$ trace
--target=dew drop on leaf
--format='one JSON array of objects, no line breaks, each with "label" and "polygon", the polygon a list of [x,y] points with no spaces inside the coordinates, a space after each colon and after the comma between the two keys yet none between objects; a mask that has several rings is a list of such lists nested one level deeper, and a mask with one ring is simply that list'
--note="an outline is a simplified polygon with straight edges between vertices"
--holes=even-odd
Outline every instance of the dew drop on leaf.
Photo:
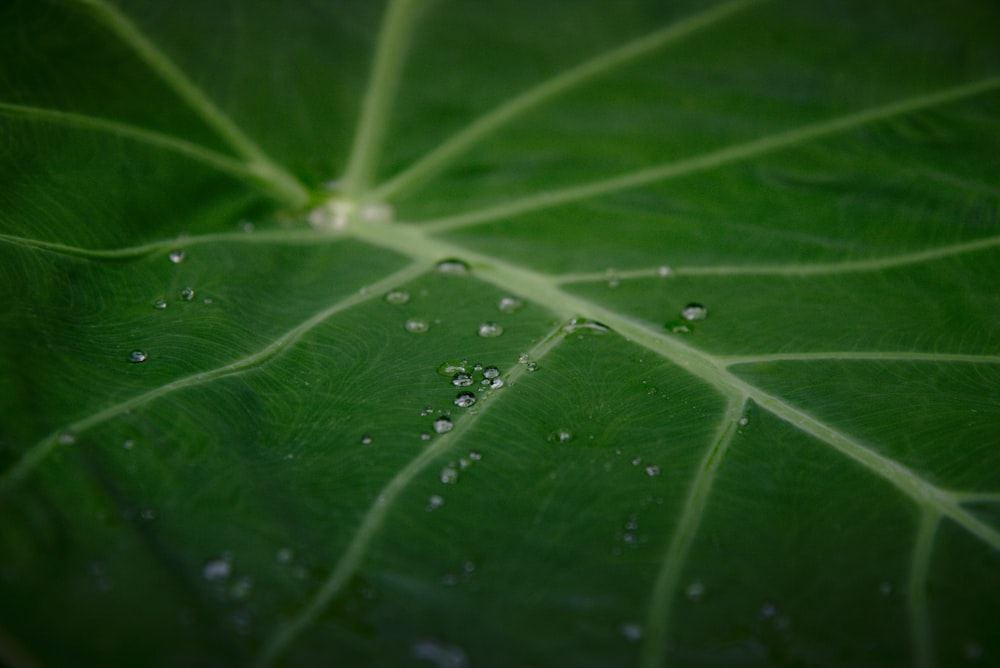
[{"label": "dew drop on leaf", "polygon": [[452,430],[453,426],[451,419],[446,416],[441,416],[434,421],[433,426],[436,433],[446,433]]},{"label": "dew drop on leaf", "polygon": [[184,261],[186,257],[185,251],[178,249],[169,252],[168,257],[171,263],[178,264]]},{"label": "dew drop on leaf", "polygon": [[77,439],[76,433],[67,430],[60,433],[57,438],[57,442],[61,445],[71,445],[75,443]]},{"label": "dew drop on leaf", "polygon": [[444,503],[444,498],[439,495],[433,495],[429,497],[427,506],[425,507],[426,512],[431,512],[441,507]]},{"label": "dew drop on leaf", "polygon": [[658,276],[663,277],[668,277],[672,275],[673,271],[671,267],[664,265],[658,268],[657,272]]},{"label": "dew drop on leaf", "polygon": [[655,477],[660,475],[660,470],[659,466],[654,465],[650,465],[645,468],[646,474],[651,477]]},{"label": "dew drop on leaf", "polygon": [[167,303],[165,300],[161,299],[156,301],[154,304],[154,308],[158,310],[162,310],[167,308]]},{"label": "dew drop on leaf", "polygon": [[892,585],[888,581],[884,581],[879,584],[879,592],[883,597],[887,597],[891,595],[892,591]]},{"label": "dew drop on leaf", "polygon": [[483,375],[485,379],[491,380],[499,377],[500,371],[496,366],[490,366],[483,369]]},{"label": "dew drop on leaf", "polygon": [[429,325],[426,321],[418,319],[408,319],[404,326],[406,330],[412,333],[426,333],[429,329]]},{"label": "dew drop on leaf", "polygon": [[553,442],[567,442],[573,438],[573,433],[568,429],[560,428],[551,432],[547,438],[548,441]]},{"label": "dew drop on leaf", "polygon": [[195,292],[193,288],[189,287],[184,287],[180,292],[180,298],[184,301],[190,301],[195,297]]},{"label": "dew drop on leaf", "polygon": [[202,574],[205,580],[210,581],[221,581],[226,579],[230,576],[231,570],[231,563],[227,560],[222,558],[218,558],[207,561],[203,568]]},{"label": "dew drop on leaf", "polygon": [[384,300],[388,303],[398,305],[409,303],[411,296],[407,291],[401,290],[392,290],[385,294]]},{"label": "dew drop on leaf", "polygon": [[688,303],[681,312],[681,315],[685,320],[690,321],[704,320],[707,316],[707,308],[698,303]]},{"label": "dew drop on leaf", "polygon": [[463,372],[454,374],[452,378],[452,384],[457,387],[467,387],[472,385],[474,381],[472,376]]},{"label": "dew drop on leaf", "polygon": [[497,307],[500,312],[507,313],[514,313],[524,306],[522,300],[511,296],[504,296],[498,302]]},{"label": "dew drop on leaf", "polygon": [[479,461],[482,459],[482,455],[479,451],[473,450],[468,453],[469,459],[475,461]]},{"label": "dew drop on leaf", "polygon": [[470,407],[475,404],[477,400],[474,394],[470,392],[461,392],[455,397],[454,404],[459,407],[464,408]]},{"label": "dew drop on leaf", "polygon": [[458,471],[450,466],[442,469],[440,473],[440,481],[445,484],[455,484],[458,480]]},{"label": "dew drop on leaf", "polygon": [[373,440],[371,436],[367,434],[366,434],[361,437],[360,441],[362,445],[367,445],[372,444]]},{"label": "dew drop on leaf", "polygon": [[636,642],[642,638],[642,629],[638,624],[632,623],[623,623],[620,627],[621,634],[628,640],[632,642]]},{"label": "dew drop on leaf", "polygon": [[604,334],[610,331],[610,328],[599,322],[584,318],[574,318],[563,328],[566,333],[586,333],[598,335]]},{"label": "dew drop on leaf", "polygon": [[685,594],[688,599],[693,602],[699,602],[703,597],[705,590],[704,585],[699,581],[695,581],[690,583],[685,590]]},{"label": "dew drop on leaf", "polygon": [[486,338],[492,338],[500,336],[504,331],[502,326],[495,322],[483,322],[478,329],[478,336]]},{"label": "dew drop on leaf", "polygon": [[129,363],[138,364],[144,362],[148,359],[148,354],[141,350],[134,350],[129,353],[127,359]]},{"label": "dew drop on leaf", "polygon": [[294,554],[292,550],[288,548],[282,548],[277,551],[276,556],[276,560],[281,564],[287,564],[291,563],[294,557]]},{"label": "dew drop on leaf", "polygon": [[469,265],[465,262],[458,259],[451,258],[439,261],[436,266],[436,271],[447,274],[456,275],[463,275],[469,273]]}]

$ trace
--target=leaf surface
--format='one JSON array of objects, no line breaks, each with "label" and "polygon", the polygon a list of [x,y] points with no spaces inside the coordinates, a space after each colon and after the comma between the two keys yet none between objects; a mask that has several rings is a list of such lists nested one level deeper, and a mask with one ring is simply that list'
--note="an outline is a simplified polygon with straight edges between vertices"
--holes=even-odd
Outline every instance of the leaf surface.
[{"label": "leaf surface", "polygon": [[1000,655],[1000,353],[1000,187],[1000,54],[996,3],[728,2],[452,2],[224,3],[13,0],[0,8],[0,520],[0,657],[12,666],[414,665],[459,666],[849,666],[993,664]]}]

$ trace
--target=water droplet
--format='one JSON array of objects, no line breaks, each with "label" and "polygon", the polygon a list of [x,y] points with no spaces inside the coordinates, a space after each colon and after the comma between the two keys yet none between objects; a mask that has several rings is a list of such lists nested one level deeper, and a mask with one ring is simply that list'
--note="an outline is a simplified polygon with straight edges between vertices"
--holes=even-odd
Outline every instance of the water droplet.
[{"label": "water droplet", "polygon": [[452,378],[452,384],[457,387],[467,387],[472,385],[474,381],[472,376],[463,372],[454,374]]},{"label": "water droplet", "polygon": [[156,518],[156,514],[155,509],[147,508],[140,511],[140,518],[146,521],[151,521]]},{"label": "water droplet", "polygon": [[184,261],[186,257],[185,251],[183,250],[177,249],[169,252],[168,257],[171,263],[178,264]]},{"label": "water droplet", "polygon": [[423,441],[427,441],[431,439],[430,433],[426,432],[422,432],[420,435],[420,439]]},{"label": "water droplet", "polygon": [[202,300],[204,304],[208,305],[213,303],[213,300],[210,298],[205,298]]},{"label": "water droplet", "polygon": [[497,378],[500,374],[500,370],[494,366],[490,366],[483,369],[483,375],[485,379],[489,379],[491,380]]},{"label": "water droplet", "polygon": [[436,266],[436,270],[441,273],[456,275],[463,275],[469,273],[469,265],[465,262],[458,259],[450,258],[438,262]]},{"label": "water droplet", "polygon": [[374,223],[391,222],[394,217],[394,208],[390,205],[386,203],[370,203],[361,208],[360,213],[362,220]]},{"label": "water droplet", "polygon": [[887,581],[882,581],[879,585],[878,589],[880,594],[885,597],[890,596],[892,592],[892,587],[891,583]]},{"label": "water droplet", "polygon": [[475,568],[474,562],[470,560],[463,561],[463,571],[466,573],[470,573],[474,572]]},{"label": "water droplet", "polygon": [[763,604],[760,610],[761,616],[765,618],[774,618],[777,614],[777,607],[772,603],[768,602]]},{"label": "water droplet", "polygon": [[247,234],[251,233],[255,230],[255,226],[253,222],[246,220],[242,220],[239,224],[240,229]]},{"label": "water droplet", "polygon": [[511,296],[504,296],[498,302],[497,307],[500,312],[507,313],[513,313],[521,309],[523,305],[522,300]]},{"label": "water droplet", "polygon": [[308,213],[307,218],[309,224],[318,229],[339,230],[346,228],[350,216],[353,210],[354,204],[347,202],[331,200],[320,206],[313,209]]},{"label": "water droplet", "polygon": [[553,442],[566,442],[572,439],[574,434],[569,430],[562,427],[551,432],[547,438],[548,441]]},{"label": "water droplet", "polygon": [[277,551],[276,555],[276,559],[279,563],[283,564],[287,564],[291,563],[294,557],[294,553],[291,549],[287,548],[282,548]]},{"label": "water droplet", "polygon": [[153,305],[155,309],[162,310],[167,308],[167,303],[165,300],[161,299],[156,301]]},{"label": "water droplet", "polygon": [[440,644],[432,641],[423,641],[412,644],[411,653],[414,659],[430,661],[438,668],[467,668],[468,662],[466,655],[460,647]]},{"label": "water droplet", "polygon": [[360,443],[364,445],[368,445],[372,443],[374,441],[373,440],[371,436],[367,434],[366,434],[361,437]]},{"label": "water droplet", "polygon": [[687,334],[692,331],[689,326],[678,321],[668,321],[664,326],[669,330],[674,333],[681,334]]},{"label": "water droplet", "polygon": [[417,319],[410,319],[405,322],[405,329],[412,333],[424,333],[428,331],[429,327],[428,323],[426,321]]},{"label": "water droplet", "polygon": [[605,273],[607,280],[608,287],[613,289],[618,287],[619,283],[619,279],[616,272],[613,268],[609,268]]},{"label": "water droplet", "polygon": [[659,476],[661,471],[659,467],[655,465],[650,465],[645,468],[646,474],[651,477]]},{"label": "water droplet", "polygon": [[483,458],[482,457],[481,453],[475,450],[473,450],[468,453],[469,458],[474,461],[479,461]]},{"label": "water droplet", "polygon": [[658,276],[663,277],[668,277],[672,275],[673,271],[671,267],[664,265],[658,268],[657,272]]},{"label": "water droplet", "polygon": [[705,590],[704,586],[700,581],[695,581],[688,585],[685,591],[685,594],[688,599],[693,602],[699,602],[703,597]]},{"label": "water droplet", "polygon": [[634,466],[638,466],[642,463],[642,459],[640,456],[636,456],[631,460],[631,464]]},{"label": "water droplet", "polygon": [[57,437],[57,443],[61,445],[71,445],[75,443],[77,439],[76,433],[67,430],[60,433]]},{"label": "water droplet", "polygon": [[458,480],[458,471],[450,466],[442,469],[440,473],[440,481],[445,484],[455,484]]},{"label": "water droplet", "polygon": [[397,289],[389,291],[385,296],[384,299],[387,303],[398,305],[405,304],[410,301],[411,297],[407,291]]},{"label": "water droplet", "polygon": [[738,425],[741,427],[746,427],[749,423],[749,418],[745,416],[741,417],[738,421]]},{"label": "water droplet", "polygon": [[189,287],[184,287],[180,292],[180,298],[185,301],[190,301],[195,297],[195,292],[193,288]]},{"label": "water droplet", "polygon": [[425,509],[426,512],[431,512],[444,505],[444,498],[438,495],[433,495],[429,497],[428,503]]},{"label": "water droplet", "polygon": [[134,350],[129,353],[127,359],[129,363],[138,364],[144,362],[148,359],[148,354],[141,350]]},{"label": "water droplet", "polygon": [[483,322],[478,329],[478,336],[486,338],[492,338],[500,336],[503,332],[503,328],[500,324],[493,322]]},{"label": "water droplet", "polygon": [[456,397],[454,401],[455,405],[462,408],[467,408],[475,404],[477,400],[474,394],[470,392],[461,392]]},{"label": "water droplet", "polygon": [[123,442],[123,448],[127,450],[133,449],[134,445],[134,440],[130,439],[128,439]]},{"label": "water droplet", "polygon": [[204,566],[202,573],[205,580],[210,581],[221,581],[227,579],[231,573],[231,563],[227,560],[222,558],[218,558],[207,561]]},{"label": "water droplet", "polygon": [[632,642],[635,642],[641,639],[642,635],[642,628],[638,624],[632,623],[622,623],[619,629],[622,635],[628,640]]},{"label": "water droplet", "polygon": [[440,375],[451,377],[457,373],[466,373],[469,368],[468,362],[464,360],[460,362],[454,361],[443,362],[437,370]]},{"label": "water droplet", "polygon": [[588,333],[600,335],[609,332],[610,328],[596,321],[584,318],[574,318],[563,328],[566,333]]},{"label": "water droplet", "polygon": [[434,421],[433,426],[436,433],[446,433],[452,430],[453,426],[451,419],[446,416],[441,416]]},{"label": "water droplet", "polygon": [[681,312],[681,316],[688,321],[693,321],[704,320],[707,316],[707,308],[698,303],[688,303]]}]

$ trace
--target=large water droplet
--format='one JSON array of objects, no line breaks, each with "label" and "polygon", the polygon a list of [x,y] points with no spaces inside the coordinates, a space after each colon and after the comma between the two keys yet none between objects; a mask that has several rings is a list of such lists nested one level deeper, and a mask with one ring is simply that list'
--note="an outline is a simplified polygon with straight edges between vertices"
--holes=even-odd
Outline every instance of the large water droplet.
[{"label": "large water droplet", "polygon": [[503,332],[503,328],[500,324],[493,322],[483,322],[478,329],[478,336],[486,338],[492,338],[500,336]]},{"label": "large water droplet", "polygon": [[691,321],[703,320],[707,317],[708,309],[701,304],[692,302],[685,306],[680,315],[686,320]]},{"label": "large water droplet", "polygon": [[469,273],[469,265],[464,261],[459,259],[449,258],[438,262],[436,266],[436,271],[443,273],[455,275],[463,275]]},{"label": "large water droplet", "polygon": [[462,392],[457,395],[454,401],[455,405],[462,408],[466,408],[475,404],[477,400],[474,394],[470,392]]},{"label": "large water droplet", "polygon": [[436,433],[446,433],[452,430],[453,426],[451,419],[446,416],[441,416],[434,421],[433,426]]},{"label": "large water droplet", "polygon": [[498,310],[504,313],[513,313],[519,310],[523,305],[522,300],[511,296],[504,296],[499,301],[497,305]]},{"label": "large water droplet", "polygon": [[148,354],[141,350],[134,350],[129,353],[127,359],[129,363],[138,364],[144,362],[148,359]]},{"label": "large water droplet", "polygon": [[574,318],[563,328],[566,333],[587,333],[599,335],[609,332],[610,328],[599,322],[584,318]]},{"label": "large water droplet", "polygon": [[387,303],[399,305],[401,304],[405,304],[410,301],[411,297],[409,293],[405,290],[395,289],[397,290],[392,290],[387,293],[384,298]]},{"label": "large water droplet", "polygon": [[404,325],[406,330],[412,333],[426,333],[429,329],[429,325],[426,321],[418,319],[408,319]]},{"label": "large water droplet", "polygon": [[499,377],[500,371],[496,366],[486,367],[483,371],[483,375],[485,379],[491,380]]},{"label": "large water droplet", "polygon": [[178,264],[184,261],[186,257],[185,251],[180,249],[175,249],[177,250],[170,251],[168,255],[169,261],[175,264]]},{"label": "large water droplet", "polygon": [[231,573],[231,563],[227,560],[222,558],[218,558],[207,561],[204,566],[202,573],[205,580],[210,581],[221,581],[227,579]]},{"label": "large water droplet", "polygon": [[467,387],[472,385],[474,381],[473,377],[466,373],[456,373],[452,378],[452,384],[457,387]]},{"label": "large water droplet", "polygon": [[57,438],[57,442],[61,445],[71,445],[75,443],[77,439],[76,433],[67,430],[60,433]]}]

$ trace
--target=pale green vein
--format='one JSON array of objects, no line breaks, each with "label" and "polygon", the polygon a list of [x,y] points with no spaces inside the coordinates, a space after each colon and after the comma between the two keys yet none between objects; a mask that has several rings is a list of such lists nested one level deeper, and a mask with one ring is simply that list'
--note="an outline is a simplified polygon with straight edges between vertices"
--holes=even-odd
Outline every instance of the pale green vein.
[{"label": "pale green vein", "polygon": [[476,120],[440,145],[408,168],[376,188],[366,198],[376,201],[384,201],[409,191],[447,168],[463,153],[476,144],[526,113],[573,89],[630,64],[686,37],[708,28],[753,5],[765,0],[732,0],[633,40],[618,48],[587,61],[548,80],[518,95]]},{"label": "pale green vein", "polygon": [[959,354],[955,353],[929,353],[898,351],[853,352],[847,351],[828,351],[830,352],[786,353],[740,356],[724,356],[716,358],[726,366],[763,363],[799,361],[877,361],[900,362],[931,362],[985,364],[1000,364],[1000,355]]},{"label": "pale green vein", "polygon": [[[947,257],[990,249],[1000,246],[1000,235],[967,242],[946,245],[936,248],[866,259],[826,263],[794,263],[778,265],[734,265],[652,268],[614,272],[614,279],[621,280],[652,278],[668,278],[678,276],[705,276],[736,277],[752,275],[801,277],[821,275],[871,272],[930,261]],[[560,274],[555,278],[559,283],[582,282],[606,282],[609,276],[608,272],[593,272]]]},{"label": "pale green vein", "polygon": [[55,110],[0,102],[0,114],[35,121],[49,122],[83,129],[94,130],[125,138],[180,154],[213,168],[239,178],[251,180],[257,185],[262,177],[249,165],[233,158],[179,138],[112,120]]},{"label": "pale green vein", "polygon": [[319,231],[308,229],[262,231],[250,233],[221,233],[181,236],[173,239],[161,240],[133,246],[116,249],[91,249],[12,235],[0,234],[0,242],[70,256],[96,260],[123,261],[142,257],[160,252],[164,253],[177,249],[183,250],[200,245],[217,243],[258,244],[276,245],[281,244],[314,246],[318,244],[345,240],[347,236],[331,231]]},{"label": "pale green vein", "polygon": [[640,658],[640,668],[658,668],[664,665],[672,607],[676,599],[679,579],[692,543],[697,533],[714,484],[716,474],[737,431],[738,422],[745,409],[744,403],[731,401],[722,416],[720,425],[709,447],[699,464],[679,517],[678,523],[663,559],[652,589]]},{"label": "pale green vein", "polygon": [[286,200],[295,205],[303,205],[309,198],[307,191],[293,176],[271,160],[256,143],[246,136],[234,122],[216,106],[208,96],[201,90],[127,17],[114,6],[104,0],[74,0],[79,4],[88,8],[96,19],[116,35],[223,139],[242,157],[248,161],[250,170],[269,183],[274,191],[281,193]]},{"label": "pale green vein", "polygon": [[954,495],[961,503],[1000,503],[1000,493],[986,492],[955,492]]},{"label": "pale green vein", "polygon": [[909,98],[862,111],[807,125],[728,147],[690,158],[668,163],[610,178],[518,199],[499,205],[426,222],[423,227],[433,232],[464,228],[526,213],[572,203],[712,169],[812,141],[833,134],[983,93],[1000,87],[1000,77],[994,77],[924,95]]},{"label": "pale green vein", "polygon": [[[26,450],[18,461],[0,476],[0,499],[41,464],[64,441],[72,442],[77,436],[98,425],[169,394],[242,373],[259,367],[295,345],[303,336],[335,314],[382,295],[386,291],[427,271],[427,264],[413,263],[370,286],[365,291],[351,294],[320,311],[285,333],[257,352],[226,365],[178,379],[146,392],[115,404],[74,422],[40,440]],[[151,359],[147,364],[155,362],[155,351],[151,351]]]},{"label": "pale green vein", "polygon": [[[380,491],[375,501],[362,518],[349,543],[326,580],[307,605],[288,622],[276,630],[252,665],[262,668],[271,664],[307,629],[312,625],[344,587],[359,567],[372,541],[382,526],[390,508],[398,497],[421,472],[473,428],[482,416],[506,390],[499,388],[483,395],[478,402],[479,410],[475,413],[468,413],[455,420],[453,430],[442,435],[399,470]],[[561,325],[546,336],[527,353],[532,360],[540,360],[565,338],[565,329]],[[506,387],[512,386],[529,370],[526,364],[513,364],[512,368],[502,376]]]},{"label": "pale green vein", "polygon": [[911,560],[908,590],[908,608],[911,638],[911,649],[913,656],[913,665],[917,668],[930,668],[934,665],[932,632],[928,610],[927,591],[927,581],[935,537],[940,521],[940,515],[930,511],[924,511],[921,516],[920,524],[914,544]]},{"label": "pale green vein", "polygon": [[359,195],[367,190],[376,172],[395,94],[404,63],[411,32],[419,9],[422,4],[420,0],[391,0],[385,12],[377,41],[376,51],[368,86],[361,107],[359,121],[344,178],[344,194],[350,199],[358,199]]}]

